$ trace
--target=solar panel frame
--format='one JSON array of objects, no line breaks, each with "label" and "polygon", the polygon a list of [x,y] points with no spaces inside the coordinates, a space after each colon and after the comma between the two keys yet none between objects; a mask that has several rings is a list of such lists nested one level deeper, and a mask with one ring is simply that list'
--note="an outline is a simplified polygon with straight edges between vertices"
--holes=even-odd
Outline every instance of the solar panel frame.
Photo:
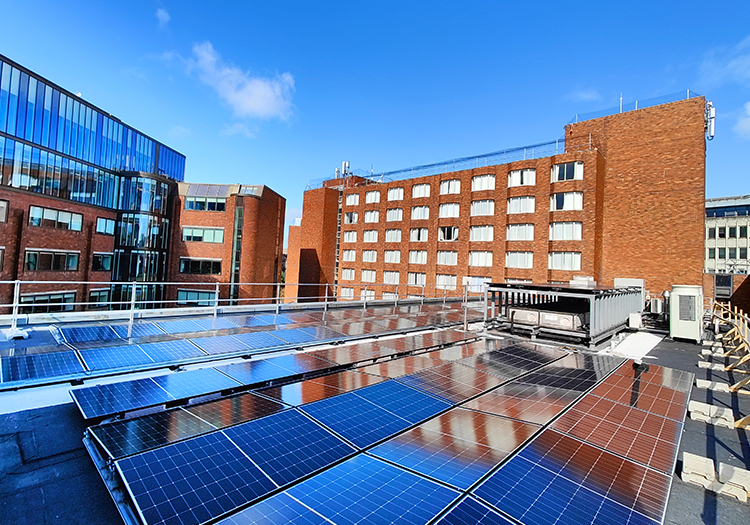
[{"label": "solar panel frame", "polygon": [[235,334],[232,336],[250,349],[256,350],[261,349],[267,349],[284,346],[287,344],[282,340],[268,332],[262,331],[257,331],[255,332],[251,332],[239,334]]},{"label": "solar panel frame", "polygon": [[249,421],[274,414],[287,409],[285,405],[252,392],[247,392],[198,404],[188,405],[180,409],[207,422],[215,428],[219,429],[229,427]]},{"label": "solar panel frame", "polygon": [[275,330],[268,332],[271,334],[280,339],[285,343],[290,344],[303,344],[317,341],[316,336],[298,328],[290,328],[292,329]]},{"label": "solar panel frame", "polygon": [[207,354],[187,340],[173,340],[139,344],[140,348],[155,362],[168,362],[201,357],[205,357]]},{"label": "solar panel frame", "polygon": [[446,525],[492,525],[496,524],[505,525],[515,525],[516,522],[507,518],[496,510],[488,506],[471,496],[466,496],[458,502],[442,517],[436,523]]},{"label": "solar panel frame", "polygon": [[329,525],[329,522],[285,493],[278,493],[230,516],[220,521],[217,525],[247,525],[251,523],[259,525],[274,525],[282,523],[293,523],[297,525]]},{"label": "solar panel frame", "polygon": [[464,365],[459,362],[448,362],[441,365],[409,375],[395,379],[404,384],[431,394],[454,404],[462,403],[468,399],[492,389],[502,384],[505,380]]},{"label": "solar panel frame", "polygon": [[298,406],[328,398],[384,381],[382,377],[357,372],[348,370],[311,379],[292,383],[280,386],[274,386],[261,389],[257,392],[267,397],[292,406]]},{"label": "solar panel frame", "polygon": [[74,351],[64,351],[40,354],[18,355],[0,358],[2,369],[1,377],[3,383],[29,381],[74,375],[84,373],[84,368]]},{"label": "solar panel frame", "polygon": [[416,355],[411,356],[405,356],[382,362],[366,366],[358,369],[362,372],[370,374],[377,375],[387,378],[395,378],[437,366],[442,363],[432,359]]},{"label": "solar panel frame", "polygon": [[152,380],[177,400],[192,398],[216,392],[231,390],[242,386],[242,383],[232,378],[213,368],[204,368],[202,369],[181,371],[153,377]]},{"label": "solar panel frame", "polygon": [[259,359],[214,367],[219,371],[247,386],[263,383],[290,376],[290,372],[286,369],[274,364],[266,359]]},{"label": "solar panel frame", "polygon": [[[136,338],[160,335],[164,335],[166,333],[158,327],[155,323],[149,322],[140,322],[138,323],[133,323],[131,333],[131,338]],[[111,327],[121,340],[127,338],[128,325],[124,324],[125,325],[111,325]]]},{"label": "solar panel frame", "polygon": [[154,364],[154,361],[141,349],[139,345],[125,345],[119,346],[83,349],[78,351],[86,366],[90,370],[102,370],[137,367]]},{"label": "solar panel frame", "polygon": [[264,360],[288,371],[290,375],[298,375],[313,372],[338,368],[339,365],[318,357],[305,353],[300,352],[274,357],[269,357]]},{"label": "solar panel frame", "polygon": [[87,325],[89,326],[66,327],[57,327],[67,342],[72,344],[93,341],[107,341],[117,339],[118,337],[115,331],[109,325]]},{"label": "solar panel frame", "polygon": [[206,353],[210,355],[216,355],[234,353],[250,350],[252,348],[242,343],[242,341],[235,336],[231,335],[224,335],[222,336],[212,336],[189,339],[196,345],[202,349]]},{"label": "solar panel frame", "polygon": [[451,404],[431,395],[393,380],[389,380],[354,391],[354,394],[400,417],[413,424],[422,421],[450,408]]},{"label": "solar panel frame", "polygon": [[174,334],[200,332],[204,331],[200,324],[191,319],[180,319],[182,320],[160,321],[156,322],[157,325],[168,334]]},{"label": "solar panel frame", "polygon": [[214,320],[213,318],[206,318],[194,319],[192,320],[201,327],[203,331],[210,331],[219,330],[234,329],[238,328],[238,325],[230,320],[223,317],[218,317]]},{"label": "solar panel frame", "polygon": [[174,397],[170,395],[150,378],[145,378],[119,383],[112,383],[80,388],[71,389],[70,393],[85,419],[89,419],[97,417],[109,416],[146,407],[159,405],[174,401]]}]

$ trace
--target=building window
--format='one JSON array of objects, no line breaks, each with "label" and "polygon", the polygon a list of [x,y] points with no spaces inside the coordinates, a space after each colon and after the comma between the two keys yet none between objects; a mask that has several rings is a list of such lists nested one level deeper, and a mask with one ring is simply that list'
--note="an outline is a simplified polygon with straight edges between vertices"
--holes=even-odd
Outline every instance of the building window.
[{"label": "building window", "polygon": [[400,258],[401,252],[397,250],[386,250],[384,253],[384,263],[400,263]]},{"label": "building window", "polygon": [[719,227],[718,230],[718,238],[722,239],[726,238],[726,227]]},{"label": "building window", "polygon": [[440,195],[449,194],[460,194],[460,180],[456,179],[452,180],[447,180],[441,181],[440,186]]},{"label": "building window", "polygon": [[365,230],[363,234],[363,242],[368,243],[376,243],[378,239],[378,231],[376,230]]},{"label": "building window", "polygon": [[0,200],[0,222],[7,222],[9,206],[9,201],[4,200]]},{"label": "building window", "polygon": [[343,250],[342,256],[342,260],[346,262],[352,262],[356,261],[356,250]]},{"label": "building window", "polygon": [[494,215],[494,200],[478,200],[471,202],[471,216],[490,216]]},{"label": "building window", "polygon": [[372,290],[362,289],[360,294],[362,300],[374,300],[375,298],[375,290]]},{"label": "building window", "polygon": [[426,242],[428,237],[428,228],[412,228],[410,231],[410,242]]},{"label": "building window", "polygon": [[413,250],[409,252],[409,264],[426,264],[427,260],[427,251],[423,250]]},{"label": "building window", "polygon": [[577,210],[582,210],[583,193],[579,192],[566,192],[562,193],[556,193],[550,196],[550,211]]},{"label": "building window", "polygon": [[110,305],[110,289],[103,289],[101,290],[91,290],[89,294],[89,298],[88,302],[91,303],[86,307],[89,309],[95,309],[108,308]]},{"label": "building window", "polygon": [[576,162],[571,162],[552,166],[551,175],[551,182],[571,180],[583,180],[583,162],[578,161]]},{"label": "building window", "polygon": [[472,179],[472,191],[495,190],[495,175],[489,174],[485,175],[474,176]]},{"label": "building window", "polygon": [[411,220],[424,220],[429,219],[429,206],[416,206],[412,207],[411,214]]},{"label": "building window", "polygon": [[733,227],[728,227],[728,238],[736,238],[737,236],[737,227],[731,226]]},{"label": "building window", "polygon": [[742,238],[747,238],[748,228],[747,226],[740,226],[739,229],[739,237]]},{"label": "building window", "polygon": [[113,254],[96,254],[96,253],[92,255],[92,271],[112,271],[112,264]]},{"label": "building window", "polygon": [[370,203],[380,203],[380,191],[370,191],[366,192],[366,198],[365,202],[369,204]]},{"label": "building window", "polygon": [[733,260],[737,258],[737,252],[736,248],[728,248],[728,259]]},{"label": "building window", "polygon": [[341,287],[339,290],[341,299],[348,299],[350,300],[354,298],[354,289],[350,287]]},{"label": "building window", "polygon": [[430,196],[430,184],[417,184],[412,187],[412,198],[422,198]]},{"label": "building window", "polygon": [[404,192],[404,187],[399,187],[397,188],[392,188],[388,189],[387,197],[388,201],[398,201],[403,200]]},{"label": "building window", "polygon": [[508,224],[506,230],[506,240],[511,241],[532,241],[534,237],[534,224]]},{"label": "building window", "polygon": [[480,225],[476,226],[471,226],[470,231],[470,241],[483,242],[489,242],[493,241],[494,235],[494,226],[488,225]]},{"label": "building window", "polygon": [[224,243],[224,229],[212,228],[183,227],[183,241],[214,243]]},{"label": "building window", "polygon": [[[748,249],[745,247],[741,248],[739,248],[739,259],[746,260],[747,258]],[[2,268],[1,263],[1,259],[0,262],[0,271]],[[1,258],[1,252],[0,254],[0,260]]]},{"label": "building window", "polygon": [[29,212],[29,225],[76,231],[81,231],[82,227],[82,221],[83,217],[81,214],[46,208],[31,206]]},{"label": "building window", "polygon": [[99,217],[96,222],[96,233],[100,234],[109,235],[114,235],[115,229],[115,221],[112,219],[103,218]]},{"label": "building window", "polygon": [[181,290],[178,289],[177,304],[181,305],[202,306],[214,306],[215,300],[215,292],[211,291]]},{"label": "building window", "polygon": [[365,262],[377,262],[377,251],[375,250],[363,250],[362,255],[362,261]]},{"label": "building window", "polygon": [[413,286],[422,286],[426,284],[426,273],[408,272],[408,285]]},{"label": "building window", "polygon": [[722,260],[726,259],[726,248],[718,248],[718,259],[720,259]]},{"label": "building window", "polygon": [[437,251],[437,265],[457,265],[457,251]]},{"label": "building window", "polygon": [[716,228],[714,227],[709,227],[708,230],[707,238],[710,239],[715,239],[716,237]]},{"label": "building window", "polygon": [[226,198],[202,197],[185,197],[185,210],[196,211],[209,211],[224,212],[226,209]]},{"label": "building window", "polygon": [[554,241],[561,240],[582,240],[582,222],[554,222],[550,224],[549,233],[549,239]]},{"label": "building window", "polygon": [[364,212],[364,222],[367,223],[375,223],[379,222],[379,211],[377,210],[369,210]]},{"label": "building window", "polygon": [[364,282],[374,283],[376,280],[376,272],[375,270],[367,269],[363,269],[361,272],[361,281]]},{"label": "building window", "polygon": [[508,214],[529,213],[533,213],[535,210],[535,197],[531,196],[522,196],[520,197],[514,197],[508,199],[508,207],[507,212]]},{"label": "building window", "polygon": [[455,218],[459,217],[459,203],[444,203],[439,205],[439,218]]},{"label": "building window", "polygon": [[383,276],[383,280],[384,284],[388,284],[397,285],[399,284],[400,276],[400,272],[396,271],[384,271]]},{"label": "building window", "polygon": [[708,259],[715,259],[716,255],[716,251],[715,248],[709,248],[708,251]]},{"label": "building window", "polygon": [[506,268],[521,268],[528,269],[533,268],[533,252],[528,252],[513,251],[509,252],[506,252]]},{"label": "building window", "polygon": [[397,300],[399,296],[398,293],[392,292],[385,292],[385,290],[382,294],[382,299],[385,300]]},{"label": "building window", "polygon": [[[506,278],[504,283],[511,284],[531,284],[533,280],[529,279],[522,279]],[[559,283],[562,284],[566,284],[564,283]]]},{"label": "building window", "polygon": [[79,253],[75,252],[61,252],[43,251],[27,250],[25,253],[25,267],[27,271],[78,271]]},{"label": "building window", "polygon": [[482,267],[491,267],[493,264],[493,252],[489,251],[469,251],[469,266]]},{"label": "building window", "polygon": [[513,170],[508,173],[508,187],[531,186],[535,186],[535,181],[536,169],[523,169],[519,170]]},{"label": "building window", "polygon": [[387,209],[386,220],[387,222],[402,221],[403,215],[403,210],[400,208],[393,209]]},{"label": "building window", "polygon": [[355,278],[355,270],[350,268],[343,268],[341,273],[342,277],[341,276],[342,280],[354,280]]},{"label": "building window", "polygon": [[388,229],[385,233],[385,242],[401,242],[401,229]]},{"label": "building window", "polygon": [[4,256],[4,251],[5,251],[4,247],[0,247],[0,272],[4,271],[3,270]]},{"label": "building window", "polygon": [[581,252],[550,252],[548,256],[549,260],[549,264],[548,268],[551,270],[566,270],[579,271],[581,268]]},{"label": "building window", "polygon": [[356,224],[358,220],[358,213],[356,212],[345,212],[344,215],[344,224]]},{"label": "building window", "polygon": [[343,235],[343,242],[348,243],[353,243],[357,242],[357,232],[355,231],[345,231]]},{"label": "building window", "polygon": [[435,288],[438,289],[451,290],[455,290],[457,285],[457,275],[436,274],[436,283]]},{"label": "building window", "polygon": [[458,241],[458,227],[448,226],[444,227],[438,227],[438,241]]},{"label": "building window", "polygon": [[346,197],[345,202],[347,206],[355,206],[359,204],[359,194],[348,194]]},{"label": "building window", "polygon": [[185,274],[216,275],[221,275],[221,260],[203,259],[180,258],[180,273]]},{"label": "building window", "polygon": [[23,314],[36,313],[45,313],[67,311],[74,311],[75,292],[62,292],[60,293],[51,293],[28,295],[20,297],[20,312]]}]

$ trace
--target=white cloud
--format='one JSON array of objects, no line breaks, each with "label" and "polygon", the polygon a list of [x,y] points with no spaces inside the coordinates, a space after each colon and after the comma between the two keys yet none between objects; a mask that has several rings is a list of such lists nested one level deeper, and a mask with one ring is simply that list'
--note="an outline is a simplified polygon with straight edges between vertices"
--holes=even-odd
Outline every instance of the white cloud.
[{"label": "white cloud", "polygon": [[167,10],[162,8],[158,8],[156,12],[156,17],[161,28],[165,27],[171,18]]},{"label": "white cloud", "polygon": [[588,101],[598,101],[603,98],[597,90],[592,88],[586,89],[577,89],[565,95],[566,100],[587,102]]},{"label": "white cloud", "polygon": [[743,137],[743,138],[750,139],[750,101],[744,105],[744,113],[745,114],[741,115],[733,129],[736,133]]},{"label": "white cloud", "polygon": [[251,131],[247,125],[243,123],[236,123],[229,125],[225,126],[221,131],[221,135],[228,136],[240,135],[249,138],[254,138],[255,134]]},{"label": "white cloud", "polygon": [[170,137],[173,138],[190,135],[192,130],[179,125],[175,125],[168,132]]},{"label": "white cloud", "polygon": [[288,118],[292,111],[292,95],[295,89],[293,76],[288,72],[277,75],[271,79],[253,76],[230,63],[223,62],[219,54],[210,42],[204,42],[193,46],[192,66],[199,72],[200,80],[215,90],[221,100],[228,104],[238,118],[251,119],[257,118],[264,119],[279,118],[283,120]]},{"label": "white cloud", "polygon": [[732,48],[714,50],[706,55],[700,67],[700,84],[704,89],[729,83],[737,83],[743,85],[750,85],[750,35]]}]

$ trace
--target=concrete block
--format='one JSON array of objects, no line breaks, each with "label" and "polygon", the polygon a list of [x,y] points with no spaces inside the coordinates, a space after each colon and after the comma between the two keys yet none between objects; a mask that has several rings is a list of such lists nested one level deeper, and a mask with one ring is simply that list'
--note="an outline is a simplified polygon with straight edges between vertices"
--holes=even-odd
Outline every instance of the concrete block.
[{"label": "concrete block", "polygon": [[706,369],[716,370],[719,371],[724,371],[725,367],[725,365],[717,363],[713,363],[706,361],[699,361],[698,364],[699,368]]},{"label": "concrete block", "polygon": [[711,390],[719,392],[724,392],[728,393],[730,392],[728,383],[696,379],[696,387],[698,388]]},{"label": "concrete block", "polygon": [[746,492],[750,492],[750,471],[724,463],[720,463],[719,468],[719,480],[724,483],[729,483],[743,488]]},{"label": "concrete block", "polygon": [[748,499],[748,492],[741,487],[734,485],[731,483],[722,484],[720,490],[717,491],[718,493],[734,497],[743,503],[747,503]]},{"label": "concrete block", "polygon": [[682,470],[683,474],[688,473],[700,476],[712,483],[716,478],[714,463],[712,459],[685,452],[683,452],[683,463]]},{"label": "concrete block", "polygon": [[714,481],[706,479],[706,478],[700,475],[692,473],[687,473],[683,471],[681,475],[682,480],[687,483],[691,483],[699,485],[707,489],[710,489],[714,483]]}]

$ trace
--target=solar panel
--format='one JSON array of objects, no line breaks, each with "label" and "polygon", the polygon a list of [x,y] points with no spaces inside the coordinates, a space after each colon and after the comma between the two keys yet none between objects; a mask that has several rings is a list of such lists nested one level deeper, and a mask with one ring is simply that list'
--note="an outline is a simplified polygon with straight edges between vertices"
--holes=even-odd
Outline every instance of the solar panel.
[{"label": "solar panel", "polygon": [[384,328],[388,331],[405,330],[414,328],[418,325],[413,320],[406,318],[398,318],[396,319],[380,319],[372,321],[375,324]]},{"label": "solar panel", "polygon": [[395,378],[439,365],[442,362],[419,356],[406,356],[400,358],[367,366],[359,369],[361,371],[370,374],[378,375],[388,378]]},{"label": "solar panel", "polygon": [[271,334],[277,337],[286,343],[291,344],[301,344],[316,341],[315,336],[298,328],[294,328],[292,329],[276,330],[269,332]]},{"label": "solar panel", "polygon": [[239,326],[229,320],[222,317],[217,317],[215,320],[211,318],[194,319],[193,321],[199,325],[203,331],[207,331],[214,330],[231,329],[235,329]]},{"label": "solar panel", "polygon": [[301,331],[309,334],[315,337],[315,339],[320,341],[329,340],[340,340],[344,337],[342,334],[336,331],[324,326],[306,326],[308,327],[299,328]]},{"label": "solar panel", "polygon": [[303,313],[286,313],[285,316],[292,321],[297,324],[310,323],[317,323],[321,321],[323,317],[323,312],[307,312]]},{"label": "solar panel", "polygon": [[300,525],[326,525],[330,523],[286,494],[280,493],[247,508],[219,522],[218,525],[246,525],[250,524],[265,525],[274,525],[284,523],[292,523]]},{"label": "solar panel", "polygon": [[591,395],[586,395],[551,426],[557,430],[668,474],[672,473],[678,450],[682,424],[676,421],[640,410],[635,408]]},{"label": "solar panel", "polygon": [[152,343],[143,343],[138,346],[155,362],[166,362],[199,357],[205,357],[206,354],[187,340],[175,340]]},{"label": "solar panel", "polygon": [[204,331],[200,324],[193,320],[176,320],[174,321],[161,321],[156,324],[164,331],[169,334],[196,332]]},{"label": "solar panel", "polygon": [[290,372],[286,369],[280,367],[270,362],[266,359],[255,360],[215,367],[216,369],[233,378],[245,385],[252,385],[269,381],[289,376]]},{"label": "solar panel", "polygon": [[311,354],[322,357],[330,361],[343,365],[373,360],[385,355],[389,355],[395,351],[375,343],[360,343],[355,345],[339,346],[329,349],[312,351]]},{"label": "solar panel", "polygon": [[420,422],[450,407],[448,403],[392,380],[390,380],[355,391],[354,394],[375,404],[387,410],[412,423]]},{"label": "solar panel", "polygon": [[563,351],[555,350],[544,351],[549,347],[537,347],[521,343],[471,357],[463,359],[461,363],[486,373],[505,379],[512,379],[566,355]]},{"label": "solar panel", "polygon": [[160,386],[167,392],[176,399],[184,399],[235,388],[239,387],[241,383],[212,368],[204,368],[206,369],[193,370],[170,373],[165,375],[153,377],[153,381]]},{"label": "solar panel", "polygon": [[375,376],[351,371],[342,371],[317,378],[293,383],[287,385],[271,387],[260,390],[261,394],[293,406],[298,406],[306,403],[310,403],[339,395],[343,393],[384,381],[382,377]]},{"label": "solar panel", "polygon": [[588,354],[571,354],[522,378],[524,382],[582,392],[587,391],[623,362],[622,359]]},{"label": "solar panel", "polygon": [[113,383],[75,389],[71,389],[70,393],[85,419],[112,415],[149,406],[159,405],[175,399],[149,378],[119,383]]},{"label": "solar panel", "polygon": [[262,349],[281,346],[285,345],[285,342],[269,333],[260,331],[262,332],[252,332],[240,334],[235,334],[233,337],[240,341],[243,344],[251,349]]},{"label": "solar panel", "polygon": [[79,350],[79,352],[89,370],[101,370],[131,367],[148,364],[153,364],[153,360],[137,345],[127,345],[123,346],[98,348]]},{"label": "solar panel", "polygon": [[483,393],[503,383],[502,379],[456,362],[449,362],[414,374],[401,377],[397,381],[430,393],[453,403],[460,403],[470,398]]},{"label": "solar panel", "polygon": [[[131,337],[135,338],[138,337],[143,337],[159,335],[164,335],[164,331],[159,328],[156,324],[149,322],[142,322],[140,323],[134,323],[132,326]],[[111,327],[115,332],[119,338],[123,339],[127,338],[128,325],[112,325]]]},{"label": "solar panel", "polygon": [[338,366],[326,360],[304,353],[295,353],[274,357],[269,357],[266,361],[282,368],[288,371],[290,375],[296,375],[316,371],[330,369]]},{"label": "solar panel", "polygon": [[330,323],[326,326],[331,329],[344,335],[350,337],[357,337],[365,335],[375,334],[390,331],[386,328],[368,321],[361,321],[359,322],[335,323]]},{"label": "solar panel", "polygon": [[232,335],[226,335],[224,336],[213,336],[196,338],[192,338],[191,341],[197,345],[207,353],[213,355],[228,353],[239,352],[250,348]]},{"label": "solar panel", "polygon": [[67,342],[75,344],[75,343],[93,341],[106,341],[118,338],[117,334],[112,329],[110,326],[100,325],[96,325],[92,326],[70,327],[60,327],[59,329]]},{"label": "solar panel", "polygon": [[271,324],[252,315],[237,315],[235,316],[231,316],[225,317],[226,319],[240,327],[250,327],[263,326],[267,326]]},{"label": "solar panel", "polygon": [[454,507],[436,523],[446,525],[488,525],[493,524],[507,525],[512,525],[515,523],[506,518],[496,511],[469,496],[467,496]]},{"label": "solar panel", "polygon": [[649,365],[648,370],[641,369],[636,371],[631,360],[628,363],[616,370],[615,374],[623,376],[632,380],[638,379],[641,382],[645,382],[686,393],[690,393],[695,375],[689,372],[653,365]]},{"label": "solar panel", "polygon": [[460,495],[455,491],[366,455],[360,454],[288,489],[286,493],[334,523],[356,523],[367,522],[394,523],[426,523],[454,501]]},{"label": "solar panel", "polygon": [[[476,334],[469,332],[463,332],[455,330],[441,330],[431,334],[434,341],[442,343],[454,343],[462,341],[476,337]],[[456,314],[449,314],[452,315],[458,315]]]},{"label": "solar panel", "polygon": [[551,430],[546,430],[474,490],[474,494],[488,503],[527,525],[555,523],[560,524],[609,523],[617,524],[638,523],[662,523],[671,481],[669,476],[619,457],[575,439]]},{"label": "solar panel", "polygon": [[84,369],[73,351],[69,351],[40,354],[20,355],[2,358],[2,379],[4,383],[15,381],[24,381],[64,376],[83,372]]},{"label": "solar panel", "polygon": [[196,525],[217,517],[265,494],[275,488],[273,482],[256,466],[220,431],[173,444],[169,446],[119,460],[115,464],[144,522],[148,525],[175,523]]},{"label": "solar panel", "polygon": [[[284,315],[268,314],[253,314],[254,322],[258,322],[267,325],[281,325],[292,324],[295,322],[288,317]],[[253,326],[247,324],[244,326]]]},{"label": "solar panel", "polygon": [[224,433],[265,473],[279,486],[283,486],[333,463],[351,454],[356,453],[355,449],[302,414],[292,409],[226,429]]},{"label": "solar panel", "polygon": [[191,405],[182,408],[182,410],[202,419],[216,428],[224,428],[270,415],[285,409],[286,407],[275,401],[270,400],[249,392],[199,404]]},{"label": "solar panel", "polygon": [[456,408],[426,422],[371,449],[369,453],[465,491],[497,465],[538,430],[539,426],[515,422],[508,419],[460,408]]},{"label": "solar panel", "polygon": [[90,431],[105,450],[111,459],[117,459],[162,446],[198,435],[216,429],[211,424],[181,409],[175,409],[151,414],[137,418],[122,420],[91,427]]}]

